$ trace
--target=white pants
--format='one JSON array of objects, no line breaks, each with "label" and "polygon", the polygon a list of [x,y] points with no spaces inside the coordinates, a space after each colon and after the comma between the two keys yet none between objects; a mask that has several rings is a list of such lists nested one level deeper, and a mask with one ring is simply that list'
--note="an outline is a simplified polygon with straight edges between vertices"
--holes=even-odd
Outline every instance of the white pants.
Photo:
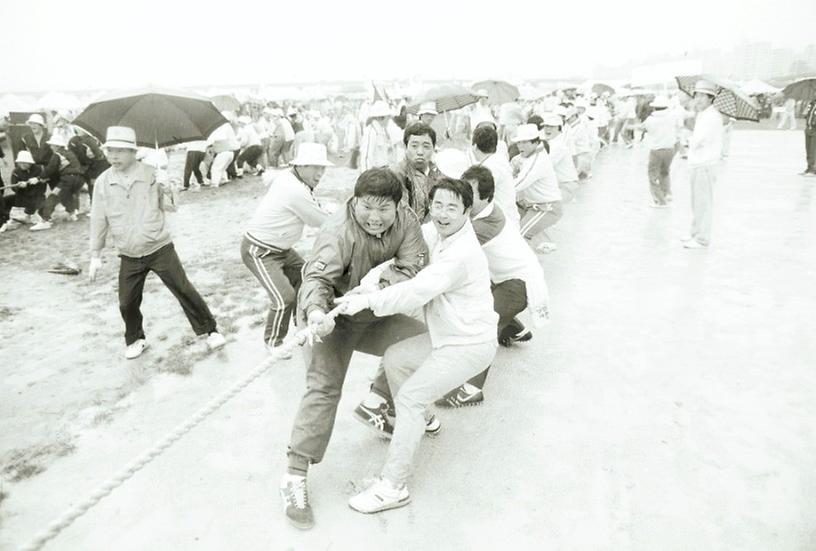
[{"label": "white pants", "polygon": [[231,151],[226,151],[217,154],[212,162],[211,171],[211,182],[213,186],[217,186],[229,179],[226,171],[233,159],[234,153]]}]

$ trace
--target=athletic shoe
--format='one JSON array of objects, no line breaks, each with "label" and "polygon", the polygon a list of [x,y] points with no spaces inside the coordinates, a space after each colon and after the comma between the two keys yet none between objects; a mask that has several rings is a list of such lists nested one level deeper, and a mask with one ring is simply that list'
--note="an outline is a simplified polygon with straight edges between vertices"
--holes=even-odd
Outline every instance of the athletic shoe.
[{"label": "athletic shoe", "polygon": [[68,220],[74,222],[79,221],[79,218],[77,213],[75,212],[73,212],[68,215]]},{"label": "athletic shoe", "polygon": [[292,351],[288,348],[283,348],[283,342],[273,346],[266,346],[267,351],[270,356],[274,359],[279,360],[290,360],[293,356]]},{"label": "athletic shoe", "polygon": [[287,473],[281,478],[279,489],[280,495],[284,505],[284,512],[291,524],[297,528],[303,530],[311,529],[314,525],[314,519],[312,510],[309,501],[307,483],[306,477]]},{"label": "athletic shoe", "polygon": [[0,227],[0,233],[8,231],[12,231],[19,228],[23,224],[16,220],[9,220]]},{"label": "athletic shoe", "polygon": [[147,347],[146,339],[140,339],[127,346],[125,353],[125,359],[134,359],[140,356]]},{"label": "athletic shoe", "polygon": [[504,336],[499,339],[499,344],[505,347],[510,347],[514,343],[530,341],[533,337],[532,332],[527,327],[520,332],[514,335],[510,336]]},{"label": "athletic shoe", "polygon": [[652,201],[649,205],[653,208],[658,208],[663,209],[661,208],[666,208],[669,206],[665,203],[660,203],[656,201]]},{"label": "athletic shoe", "polygon": [[672,202],[673,200],[673,196],[671,193],[667,193],[665,197],[665,201],[668,203]]},{"label": "athletic shoe", "polygon": [[39,231],[48,230],[52,228],[52,222],[48,221],[43,220],[43,221],[37,223],[33,225],[30,229],[32,231]]},{"label": "athletic shoe", "polygon": [[12,210],[9,214],[10,219],[16,221],[20,223],[30,223],[30,215],[25,214],[22,209],[15,211],[13,207]]},{"label": "athletic shoe", "polygon": [[557,250],[557,245],[552,242],[543,242],[535,248],[535,252],[540,253],[549,253]]},{"label": "athletic shoe", "polygon": [[685,241],[683,244],[684,248],[691,249],[702,249],[707,248],[707,245],[701,243],[694,239],[690,239],[692,240]]},{"label": "athletic shoe", "polygon": [[435,402],[436,406],[451,408],[479,405],[483,402],[484,398],[483,392],[477,389],[476,392],[470,393],[464,388],[464,384],[446,394],[443,398]]},{"label": "athletic shoe", "polygon": [[361,403],[356,407],[353,414],[354,418],[377,433],[381,437],[389,439],[393,436],[394,426],[388,418],[388,404],[384,402],[376,408],[370,408]]},{"label": "athletic shoe", "polygon": [[812,172],[810,172],[803,175],[806,177],[810,177],[808,178],[816,177],[816,173]]},{"label": "athletic shoe", "polygon": [[37,212],[29,217],[29,219],[27,223],[35,225],[37,225],[45,221]]},{"label": "athletic shoe", "polygon": [[435,435],[439,433],[442,427],[441,423],[437,417],[433,413],[428,417],[426,417],[425,433],[428,435]]},{"label": "athletic shoe", "polygon": [[215,350],[220,348],[224,346],[226,342],[224,337],[217,331],[212,331],[208,336],[206,340],[208,346],[210,350]]},{"label": "athletic shoe", "polygon": [[808,169],[807,169],[799,173],[798,174],[798,175],[803,176],[807,176],[812,174],[816,174]]},{"label": "athletic shoe", "polygon": [[369,514],[379,512],[404,506],[410,502],[410,495],[405,484],[397,487],[387,480],[383,478],[379,478],[376,482],[360,493],[350,498],[348,503],[351,508],[359,512]]}]

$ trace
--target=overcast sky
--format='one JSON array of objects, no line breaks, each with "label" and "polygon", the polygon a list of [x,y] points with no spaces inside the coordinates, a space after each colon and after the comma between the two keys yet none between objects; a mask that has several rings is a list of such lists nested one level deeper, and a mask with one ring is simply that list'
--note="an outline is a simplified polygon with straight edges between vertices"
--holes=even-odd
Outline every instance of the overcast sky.
[{"label": "overcast sky", "polygon": [[743,41],[768,41],[798,50],[816,40],[813,30],[815,0],[788,0],[784,2],[695,0],[669,4],[660,1],[626,0],[597,2],[492,1],[489,8],[478,8],[479,2],[428,0],[393,2],[385,0],[310,1],[190,0],[139,0],[127,3],[108,0],[0,0],[2,63],[0,92],[87,89],[138,86],[151,82],[171,86],[197,86],[239,83],[408,78],[454,79],[590,76],[595,64],[615,65],[653,53],[678,53],[700,47],[730,48]]}]

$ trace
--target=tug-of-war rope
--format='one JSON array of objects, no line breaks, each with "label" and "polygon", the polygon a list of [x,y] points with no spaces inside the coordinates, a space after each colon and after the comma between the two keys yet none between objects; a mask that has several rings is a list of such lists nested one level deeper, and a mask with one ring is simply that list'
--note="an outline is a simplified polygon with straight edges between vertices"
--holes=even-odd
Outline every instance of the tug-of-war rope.
[{"label": "tug-of-war rope", "polygon": [[[180,439],[196,426],[244,389],[264,373],[283,355],[308,342],[319,340],[309,327],[298,332],[281,346],[278,355],[267,358],[245,377],[237,382],[231,387],[213,399],[195,414],[179,425],[151,448],[142,454],[98,488],[85,499],[72,507],[51,523],[49,527],[28,544],[20,549],[24,551],[37,551],[105,497]],[[337,306],[326,315],[332,320],[341,313],[342,306]]]}]

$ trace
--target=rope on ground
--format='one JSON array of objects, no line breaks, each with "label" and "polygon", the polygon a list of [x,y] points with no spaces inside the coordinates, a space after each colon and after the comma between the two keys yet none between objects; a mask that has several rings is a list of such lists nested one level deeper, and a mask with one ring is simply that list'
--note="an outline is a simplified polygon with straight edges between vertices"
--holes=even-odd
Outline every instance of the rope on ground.
[{"label": "rope on ground", "polygon": [[[105,497],[180,439],[196,426],[253,382],[279,359],[274,356],[264,360],[244,378],[212,400],[195,414],[179,425],[151,448],[142,454],[93,492],[85,499],[72,507],[49,525],[47,529],[40,534],[26,546],[21,548],[21,551],[37,551]],[[312,341],[315,337],[309,328],[304,328],[280,347],[279,354],[290,353],[297,347]],[[339,314],[341,307],[337,307],[326,315],[333,320]]]}]

